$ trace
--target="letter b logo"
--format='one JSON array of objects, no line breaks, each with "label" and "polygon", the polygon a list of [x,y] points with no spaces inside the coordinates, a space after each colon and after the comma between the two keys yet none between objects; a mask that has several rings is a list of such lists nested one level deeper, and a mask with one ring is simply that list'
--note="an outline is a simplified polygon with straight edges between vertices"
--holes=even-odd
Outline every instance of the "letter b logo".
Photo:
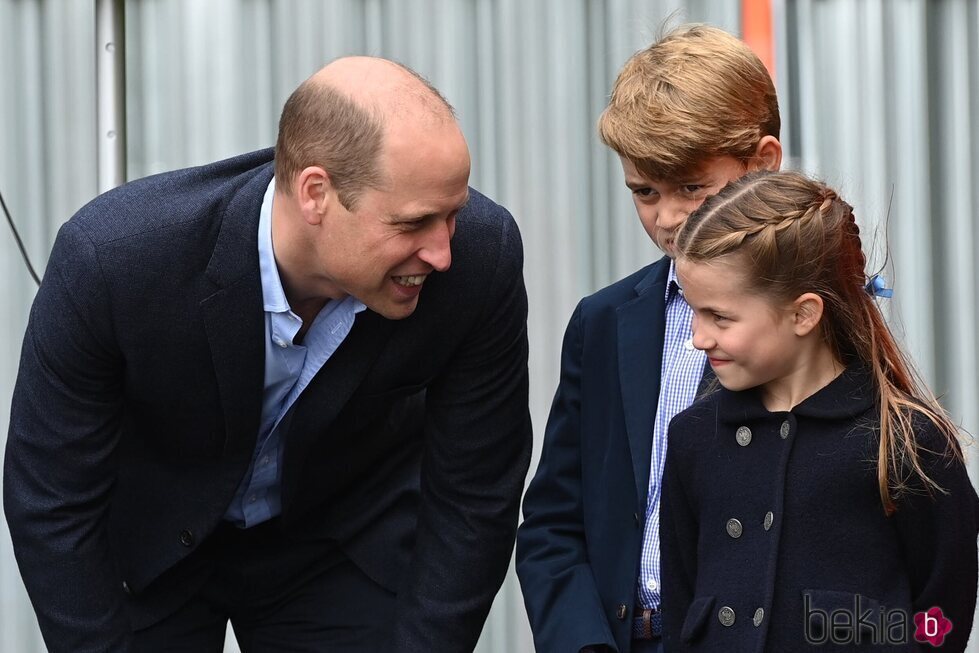
[{"label": "letter b logo", "polygon": [[923,643],[928,642],[931,646],[938,647],[942,645],[946,636],[952,629],[952,622],[945,617],[940,607],[935,606],[926,611],[916,613],[913,618],[915,626],[914,640]]}]

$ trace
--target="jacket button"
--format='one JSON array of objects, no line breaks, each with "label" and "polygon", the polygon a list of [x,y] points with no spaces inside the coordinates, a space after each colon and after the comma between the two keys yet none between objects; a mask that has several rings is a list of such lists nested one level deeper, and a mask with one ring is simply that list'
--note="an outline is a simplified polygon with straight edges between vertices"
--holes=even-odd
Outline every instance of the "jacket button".
[{"label": "jacket button", "polygon": [[726,627],[732,626],[735,622],[735,618],[736,618],[734,610],[730,607],[724,606],[718,611],[718,618],[721,624]]},{"label": "jacket button", "polygon": [[786,439],[790,434],[791,428],[790,424],[788,420],[782,422],[780,427],[779,434],[782,439]]},{"label": "jacket button", "polygon": [[633,516],[634,516],[634,520],[637,527],[641,525],[641,518],[639,513],[635,512]]},{"label": "jacket button", "polygon": [[122,584],[122,588],[125,594],[129,595],[133,594],[129,586],[127,581],[123,581]]},{"label": "jacket button", "polygon": [[764,612],[763,608],[759,608],[755,611],[752,622],[755,627],[759,627],[763,621],[764,617]]},{"label": "jacket button", "polygon": [[616,615],[619,620],[625,620],[627,615],[628,609],[626,604],[619,604],[617,608]]},{"label": "jacket button", "polygon": [[193,533],[189,530],[185,529],[180,532],[179,536],[179,540],[182,545],[186,547],[191,547],[194,543],[194,538]]},{"label": "jacket button", "polygon": [[743,529],[741,522],[739,520],[732,518],[727,521],[726,526],[726,530],[728,535],[732,538],[737,539],[742,535]]},{"label": "jacket button", "polygon": [[736,434],[736,440],[739,445],[743,447],[747,446],[751,443],[752,435],[751,431],[747,426],[742,426],[737,429]]},{"label": "jacket button", "polygon": [[769,530],[773,524],[774,517],[772,512],[770,511],[765,514],[763,525],[766,532]]}]

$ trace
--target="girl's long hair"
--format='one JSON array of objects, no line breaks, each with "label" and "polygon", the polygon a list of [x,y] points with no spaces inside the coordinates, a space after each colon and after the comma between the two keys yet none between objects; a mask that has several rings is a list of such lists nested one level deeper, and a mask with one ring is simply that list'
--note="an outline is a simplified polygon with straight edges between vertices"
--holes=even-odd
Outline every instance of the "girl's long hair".
[{"label": "girl's long hair", "polygon": [[921,462],[922,447],[915,441],[916,421],[923,417],[932,423],[948,442],[942,454],[962,458],[957,428],[924,383],[893,336],[871,294],[866,289],[865,258],[852,208],[826,185],[795,172],[760,172],[746,175],[706,201],[688,220],[677,238],[678,256],[698,263],[737,253],[755,292],[787,304],[807,291],[821,296],[825,307],[820,326],[822,336],[836,358],[844,365],[863,365],[871,372],[878,395],[879,414],[878,485],[885,512],[890,516],[896,509],[896,501],[918,478],[928,492],[943,491],[926,473]]}]

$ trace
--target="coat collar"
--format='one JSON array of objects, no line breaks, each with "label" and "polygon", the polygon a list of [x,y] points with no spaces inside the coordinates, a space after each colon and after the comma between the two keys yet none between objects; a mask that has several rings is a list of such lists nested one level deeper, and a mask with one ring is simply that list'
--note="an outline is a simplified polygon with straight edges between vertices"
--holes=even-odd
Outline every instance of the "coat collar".
[{"label": "coat collar", "polygon": [[[799,417],[827,420],[848,419],[858,417],[877,403],[877,394],[871,374],[863,365],[851,365],[832,381],[789,411],[785,411],[779,414],[791,413]],[[727,423],[740,423],[745,421],[761,419],[772,414],[762,403],[760,390],[756,388],[735,392],[721,387],[718,391],[718,415],[720,420]]]}]

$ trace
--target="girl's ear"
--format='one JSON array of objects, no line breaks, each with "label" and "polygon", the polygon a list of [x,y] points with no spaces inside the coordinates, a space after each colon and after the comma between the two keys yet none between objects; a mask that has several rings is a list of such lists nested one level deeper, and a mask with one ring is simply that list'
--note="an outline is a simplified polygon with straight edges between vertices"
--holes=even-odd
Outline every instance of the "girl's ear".
[{"label": "girl's ear", "polygon": [[793,329],[796,335],[801,336],[806,336],[817,327],[823,315],[824,309],[824,303],[822,298],[818,295],[814,293],[804,293],[797,298],[792,304]]}]

